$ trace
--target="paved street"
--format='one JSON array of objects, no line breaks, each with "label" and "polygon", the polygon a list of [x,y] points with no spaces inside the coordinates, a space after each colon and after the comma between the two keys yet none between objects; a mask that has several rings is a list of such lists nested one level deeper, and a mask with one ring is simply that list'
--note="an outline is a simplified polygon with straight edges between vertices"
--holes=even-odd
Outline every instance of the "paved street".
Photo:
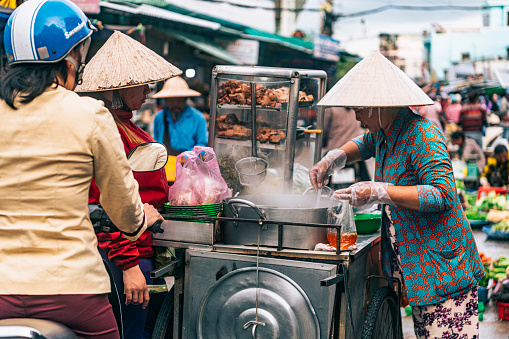
[{"label": "paved street", "polygon": [[[484,320],[480,324],[479,334],[481,339],[485,338],[492,339],[509,338],[509,321],[500,321],[498,318],[498,311],[496,306],[497,305],[490,301],[486,306],[486,310],[484,314]],[[479,250],[495,259],[502,255],[509,256],[509,241],[500,241],[486,240],[486,234],[479,229],[474,229],[474,234],[477,244]],[[404,339],[414,339],[412,316],[406,316],[402,310],[403,329]]]}]

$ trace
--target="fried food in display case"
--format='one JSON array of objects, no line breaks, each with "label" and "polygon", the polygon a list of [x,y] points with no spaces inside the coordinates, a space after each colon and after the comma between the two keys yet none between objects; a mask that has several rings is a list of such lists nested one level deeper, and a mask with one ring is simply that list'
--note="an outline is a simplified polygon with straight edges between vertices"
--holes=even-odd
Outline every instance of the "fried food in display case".
[{"label": "fried food in display case", "polygon": [[[246,83],[244,83],[239,80],[229,80],[220,85],[217,103],[220,104],[245,105],[251,105],[251,87]],[[278,107],[277,103],[284,103],[289,101],[289,87],[284,86],[274,89],[268,88],[258,83],[255,85],[256,97],[256,105],[264,107]],[[314,98],[312,94],[308,94],[303,91],[299,91],[299,102],[308,101],[312,102]]]}]

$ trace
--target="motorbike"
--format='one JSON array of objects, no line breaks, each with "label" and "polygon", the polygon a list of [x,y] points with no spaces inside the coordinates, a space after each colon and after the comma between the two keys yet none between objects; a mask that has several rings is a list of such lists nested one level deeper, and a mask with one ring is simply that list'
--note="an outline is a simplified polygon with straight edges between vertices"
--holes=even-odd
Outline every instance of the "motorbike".
[{"label": "motorbike", "polygon": [[[48,320],[28,318],[12,318],[0,320],[0,339],[77,339],[77,336],[68,328],[62,324]],[[167,151],[165,145],[155,142],[147,142],[134,147],[127,156],[127,158],[133,172],[148,172],[160,170],[164,167],[167,161]],[[119,231],[118,229],[109,218],[105,210],[99,205],[89,205],[89,214],[94,230],[95,234],[103,232],[115,232]],[[118,296],[121,291],[117,290],[107,265],[105,265],[109,275],[112,286],[112,291],[109,296],[110,301],[113,307],[115,316],[119,325],[121,322],[121,315],[118,300]],[[161,221],[157,221],[147,229],[155,233],[162,233]],[[122,339],[121,326],[118,327]]]}]

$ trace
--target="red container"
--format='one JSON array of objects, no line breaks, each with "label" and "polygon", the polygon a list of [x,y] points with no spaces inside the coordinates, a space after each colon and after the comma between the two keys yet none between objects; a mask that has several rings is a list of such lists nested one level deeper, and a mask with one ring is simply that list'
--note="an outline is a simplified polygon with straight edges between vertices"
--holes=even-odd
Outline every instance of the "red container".
[{"label": "red container", "polygon": [[497,193],[498,194],[506,195],[507,193],[507,189],[503,187],[479,187],[477,197],[477,199],[480,199],[484,192],[486,195],[490,192],[493,191]]},{"label": "red container", "polygon": [[509,303],[507,303],[497,302],[499,317],[500,320],[509,320]]}]

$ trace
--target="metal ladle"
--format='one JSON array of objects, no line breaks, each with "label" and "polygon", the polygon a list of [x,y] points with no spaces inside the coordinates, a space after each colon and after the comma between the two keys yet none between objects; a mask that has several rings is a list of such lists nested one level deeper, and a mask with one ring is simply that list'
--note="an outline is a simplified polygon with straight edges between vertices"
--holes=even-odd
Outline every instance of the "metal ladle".
[{"label": "metal ladle", "polygon": [[251,157],[241,159],[235,164],[235,168],[238,172],[240,183],[245,186],[249,186],[256,185],[265,180],[268,165],[265,160],[257,156],[256,137],[256,82],[250,82],[251,92],[251,120],[252,134],[251,138],[252,144]]}]

